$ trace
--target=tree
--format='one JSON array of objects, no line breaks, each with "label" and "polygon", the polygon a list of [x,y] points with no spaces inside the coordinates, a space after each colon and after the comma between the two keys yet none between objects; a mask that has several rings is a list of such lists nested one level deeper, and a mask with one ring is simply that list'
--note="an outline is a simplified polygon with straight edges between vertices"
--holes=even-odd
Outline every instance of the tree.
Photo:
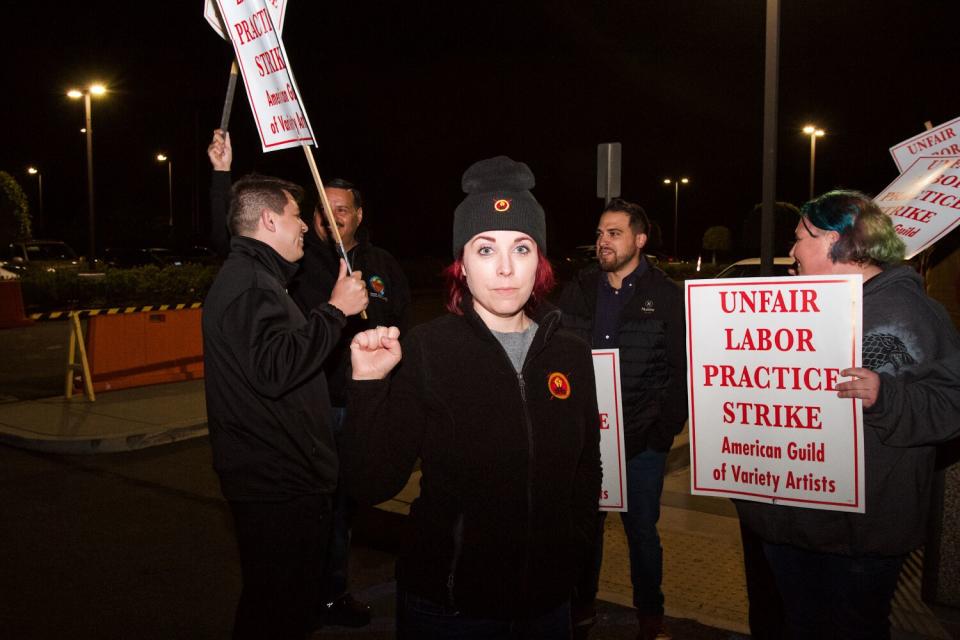
[{"label": "tree", "polygon": [[717,251],[727,252],[731,249],[732,239],[732,235],[730,229],[724,226],[714,226],[707,229],[704,234],[702,244],[703,249],[712,251],[712,256],[711,263],[716,265],[716,255]]},{"label": "tree", "polygon": [[31,234],[31,222],[27,197],[15,179],[8,173],[0,170],[0,247],[19,239],[29,238]]}]

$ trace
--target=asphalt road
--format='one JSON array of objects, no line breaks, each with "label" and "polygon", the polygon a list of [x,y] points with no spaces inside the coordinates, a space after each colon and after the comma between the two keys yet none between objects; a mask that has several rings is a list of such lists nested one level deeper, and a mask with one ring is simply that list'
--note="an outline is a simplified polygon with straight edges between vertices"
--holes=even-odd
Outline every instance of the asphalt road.
[{"label": "asphalt road", "polygon": [[[0,503],[3,507],[0,541],[0,637],[40,639],[116,639],[228,638],[241,583],[230,515],[211,467],[208,439],[202,438],[129,453],[80,456],[47,456],[0,445]],[[393,555],[355,543],[352,561],[354,589],[375,600],[377,619],[362,635],[367,638],[392,638]],[[342,634],[330,629],[318,637],[337,638]]]}]

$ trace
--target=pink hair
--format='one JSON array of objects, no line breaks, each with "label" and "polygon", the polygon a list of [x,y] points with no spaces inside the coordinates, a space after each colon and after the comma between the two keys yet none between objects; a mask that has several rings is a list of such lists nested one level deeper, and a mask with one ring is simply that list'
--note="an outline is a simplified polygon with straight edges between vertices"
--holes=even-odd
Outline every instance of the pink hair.
[{"label": "pink hair", "polygon": [[[462,316],[461,304],[465,295],[469,290],[463,271],[463,260],[462,254],[441,272],[444,279],[447,292],[445,307],[451,313]],[[555,287],[555,277],[552,266],[544,254],[538,252],[538,260],[533,287],[531,295],[524,308],[525,312],[530,312]]]}]

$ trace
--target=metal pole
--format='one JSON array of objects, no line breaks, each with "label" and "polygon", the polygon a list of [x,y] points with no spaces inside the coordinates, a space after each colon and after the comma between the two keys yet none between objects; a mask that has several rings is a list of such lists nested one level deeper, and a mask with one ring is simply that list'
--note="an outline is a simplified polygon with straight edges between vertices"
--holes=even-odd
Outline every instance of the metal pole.
[{"label": "metal pole", "polygon": [[810,135],[811,140],[810,153],[810,164],[809,187],[809,195],[808,200],[813,200],[815,191],[814,185],[815,183],[815,149],[816,131]]},{"label": "metal pole", "polygon": [[168,165],[168,194],[169,216],[168,225],[173,228],[173,218],[172,195],[172,159],[168,159],[167,163]]},{"label": "metal pole", "polygon": [[38,227],[42,227],[44,214],[43,199],[42,172],[38,171],[37,175],[38,177],[38,206],[39,210],[38,221],[39,222]]},{"label": "metal pole", "polygon": [[93,158],[92,133],[91,100],[91,96],[88,89],[84,94],[86,130],[87,175],[88,189],[88,255],[87,260],[89,269],[94,271],[95,255],[95,220],[94,197]]},{"label": "metal pole", "polygon": [[761,275],[769,276],[773,273],[774,215],[776,188],[778,94],[779,22],[779,0],[767,0],[766,11],[764,98],[763,123],[763,165],[762,188],[761,245]]},{"label": "metal pole", "polygon": [[675,197],[674,202],[674,258],[679,260],[678,247],[678,237],[679,233],[678,222],[678,203],[679,183],[679,179],[674,182]]}]

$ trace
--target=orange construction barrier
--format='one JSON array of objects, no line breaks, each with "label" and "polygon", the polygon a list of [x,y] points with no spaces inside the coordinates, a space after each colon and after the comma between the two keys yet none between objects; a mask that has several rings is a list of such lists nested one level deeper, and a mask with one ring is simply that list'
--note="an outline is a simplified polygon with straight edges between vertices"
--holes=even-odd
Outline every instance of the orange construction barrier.
[{"label": "orange construction barrier", "polygon": [[14,279],[8,280],[0,280],[0,329],[20,327],[31,325],[33,321],[25,316],[21,287],[19,281]]},{"label": "orange construction barrier", "polygon": [[89,316],[86,340],[87,351],[93,388],[97,392],[162,383],[202,378],[204,374],[201,323],[201,308],[165,311],[151,311],[127,314]]}]

